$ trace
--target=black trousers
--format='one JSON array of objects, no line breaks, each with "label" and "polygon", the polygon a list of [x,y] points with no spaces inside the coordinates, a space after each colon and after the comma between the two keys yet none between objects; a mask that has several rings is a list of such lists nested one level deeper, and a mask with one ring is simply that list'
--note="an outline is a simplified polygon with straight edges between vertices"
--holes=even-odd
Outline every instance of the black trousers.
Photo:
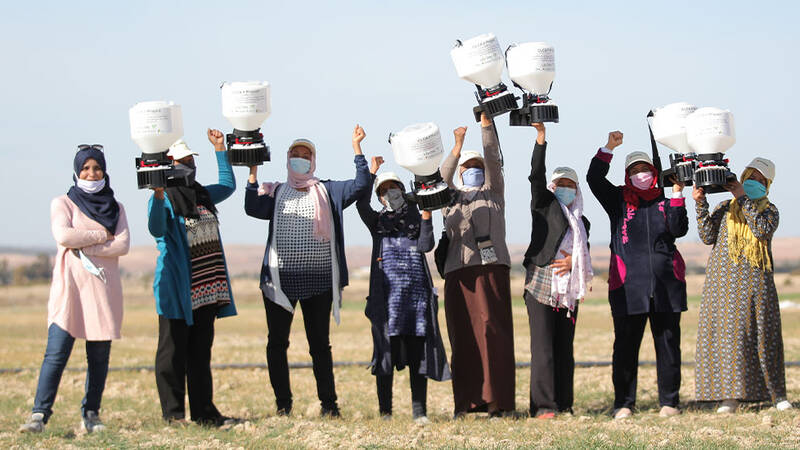
[{"label": "black trousers", "polygon": [[660,406],[678,407],[679,401],[679,392],[681,380],[680,321],[681,313],[652,313],[647,314],[622,316],[613,317],[615,340],[613,349],[612,376],[615,392],[614,409],[625,407],[631,408],[635,406],[640,346],[646,324],[649,318],[656,353],[657,371],[657,380]]},{"label": "black trousers", "polygon": [[[316,381],[318,397],[324,410],[337,407],[331,348],[329,338],[331,309],[332,305],[332,290],[299,301],[303,314],[304,325]],[[269,377],[276,399],[277,410],[291,410],[292,403],[287,352],[289,345],[289,337],[293,315],[279,305],[264,297],[268,331],[268,341],[266,349]],[[293,306],[297,306],[297,301],[292,301]]]},{"label": "black trousers", "polygon": [[[404,360],[408,363],[412,401],[412,414],[414,418],[426,416],[427,378],[419,373],[420,365],[423,356],[425,337],[413,336],[391,336],[393,356],[403,357],[395,354],[403,350],[406,354]],[[393,396],[392,392],[393,380],[393,374],[376,376],[377,393],[379,404],[379,410],[381,414],[392,414],[392,404]]]},{"label": "black trousers", "polygon": [[210,305],[193,310],[193,325],[189,326],[182,319],[169,319],[159,316],[159,337],[155,363],[156,383],[162,409],[162,416],[166,419],[185,419],[185,396],[188,386],[188,391],[191,419],[195,421],[212,421],[221,416],[213,402],[213,384],[210,364],[212,347],[214,338],[214,324],[217,309],[216,305]]},{"label": "black trousers", "polygon": [[538,413],[571,411],[574,397],[574,361],[573,344],[578,307],[567,317],[567,309],[554,309],[537,301],[526,292],[524,296],[529,318],[531,359],[530,402],[530,412],[533,416]]}]

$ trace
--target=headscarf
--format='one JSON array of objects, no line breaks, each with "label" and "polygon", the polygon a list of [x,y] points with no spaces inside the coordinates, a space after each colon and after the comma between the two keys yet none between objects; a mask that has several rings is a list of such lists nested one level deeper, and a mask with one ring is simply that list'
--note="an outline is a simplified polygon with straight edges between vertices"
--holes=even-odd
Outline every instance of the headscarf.
[{"label": "headscarf", "polygon": [[420,218],[419,214],[414,208],[410,208],[407,202],[402,207],[394,211],[389,211],[385,206],[379,214],[377,224],[377,233],[382,236],[390,236],[398,232],[403,233],[408,239],[415,240],[419,238],[420,230]]},{"label": "headscarf", "polygon": [[[739,264],[739,255],[743,253],[748,263],[752,266],[770,273],[773,269],[769,253],[769,241],[765,239],[757,239],[748,225],[741,207],[737,200],[732,200],[729,205],[729,211],[727,219],[728,237],[728,253],[731,260],[734,264]],[[758,213],[762,212],[768,207],[770,203],[766,195],[756,200],[750,200],[755,203]],[[741,180],[747,180],[756,169],[746,167],[741,176]],[[768,178],[766,186],[768,195],[772,181]]]},{"label": "headscarf", "polygon": [[[583,199],[579,183],[576,182],[576,197],[570,205],[565,205],[559,202],[563,213],[570,227],[565,235],[570,234],[572,238],[572,244],[570,248],[559,247],[557,251],[562,249],[569,252],[572,256],[572,267],[569,273],[558,275],[553,271],[553,279],[551,285],[551,297],[555,298],[559,307],[564,307],[573,312],[577,301],[585,297],[593,276],[592,264],[588,246],[588,238],[582,218],[583,214]],[[547,187],[551,192],[555,191],[557,178],[549,183]]]},{"label": "headscarf", "polygon": [[[107,229],[109,233],[115,234],[120,209],[110,185],[110,179],[106,171],[106,163],[103,152],[98,149],[90,147],[77,152],[74,158],[74,173],[73,178],[75,185],[68,189],[67,197],[77,205],[81,212]],[[88,193],[77,187],[77,181],[84,164],[89,159],[94,159],[104,172],[105,187],[96,193]]]},{"label": "headscarf", "polygon": [[191,218],[199,218],[199,211],[196,205],[202,205],[216,216],[217,210],[206,188],[196,181],[194,176],[196,169],[193,164],[191,165],[179,164],[191,169],[190,183],[186,186],[167,187],[165,191],[172,205],[174,212],[178,215]]},{"label": "headscarf", "polygon": [[626,168],[625,185],[622,187],[623,191],[623,197],[626,203],[633,207],[633,209],[637,209],[639,204],[640,200],[651,201],[658,197],[663,192],[662,189],[658,188],[658,181],[659,173],[653,165],[649,164],[649,169],[653,174],[653,179],[649,188],[647,189],[640,189],[634,186],[631,181]]},{"label": "headscarf", "polygon": [[[318,178],[313,176],[316,168],[316,150],[311,147],[311,165],[309,171],[305,174],[300,174],[293,171],[289,163],[291,148],[287,153],[287,184],[295,189],[308,188],[313,197],[315,208],[315,214],[313,228],[314,237],[319,241],[326,242],[330,241],[331,237],[331,215],[330,206],[326,191]],[[265,195],[274,196],[275,191],[280,183],[276,182],[270,183],[264,182],[258,190],[258,195]]]}]

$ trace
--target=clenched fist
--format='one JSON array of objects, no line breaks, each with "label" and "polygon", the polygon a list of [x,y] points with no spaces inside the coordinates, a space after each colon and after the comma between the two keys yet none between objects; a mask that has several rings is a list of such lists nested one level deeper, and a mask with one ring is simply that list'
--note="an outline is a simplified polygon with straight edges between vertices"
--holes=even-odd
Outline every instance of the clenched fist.
[{"label": "clenched fist", "polygon": [[225,139],[224,135],[221,131],[214,129],[207,129],[207,137],[209,141],[214,146],[216,151],[225,151]]},{"label": "clenched fist", "polygon": [[619,131],[614,131],[609,133],[607,143],[605,147],[609,149],[609,150],[613,150],[617,147],[623,143],[623,133]]}]

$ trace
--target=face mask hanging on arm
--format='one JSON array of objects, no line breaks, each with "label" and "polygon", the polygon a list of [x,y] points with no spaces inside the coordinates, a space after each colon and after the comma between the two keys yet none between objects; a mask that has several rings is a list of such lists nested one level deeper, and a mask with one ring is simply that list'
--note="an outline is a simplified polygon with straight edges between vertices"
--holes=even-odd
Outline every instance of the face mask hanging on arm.
[{"label": "face mask hanging on arm", "polygon": [[105,284],[107,284],[107,280],[104,271],[103,267],[97,267],[88,257],[82,250],[78,250],[77,252],[80,259],[82,263],[84,268],[90,273],[98,277]]}]

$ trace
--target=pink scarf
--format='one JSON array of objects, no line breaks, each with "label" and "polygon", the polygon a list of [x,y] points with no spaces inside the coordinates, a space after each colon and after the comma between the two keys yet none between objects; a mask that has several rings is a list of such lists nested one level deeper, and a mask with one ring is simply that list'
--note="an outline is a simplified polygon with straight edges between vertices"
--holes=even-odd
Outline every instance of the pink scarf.
[{"label": "pink scarf", "polygon": [[[314,227],[313,231],[315,239],[325,242],[330,241],[331,237],[331,212],[326,190],[318,178],[314,177],[316,155],[315,151],[312,151],[311,165],[307,174],[298,174],[291,169],[289,162],[289,155],[287,151],[287,171],[288,175],[287,184],[293,188],[298,189],[307,188],[314,194],[315,214]],[[278,182],[270,183],[264,182],[258,190],[258,195],[265,195],[274,196],[275,191],[280,183]]]}]

